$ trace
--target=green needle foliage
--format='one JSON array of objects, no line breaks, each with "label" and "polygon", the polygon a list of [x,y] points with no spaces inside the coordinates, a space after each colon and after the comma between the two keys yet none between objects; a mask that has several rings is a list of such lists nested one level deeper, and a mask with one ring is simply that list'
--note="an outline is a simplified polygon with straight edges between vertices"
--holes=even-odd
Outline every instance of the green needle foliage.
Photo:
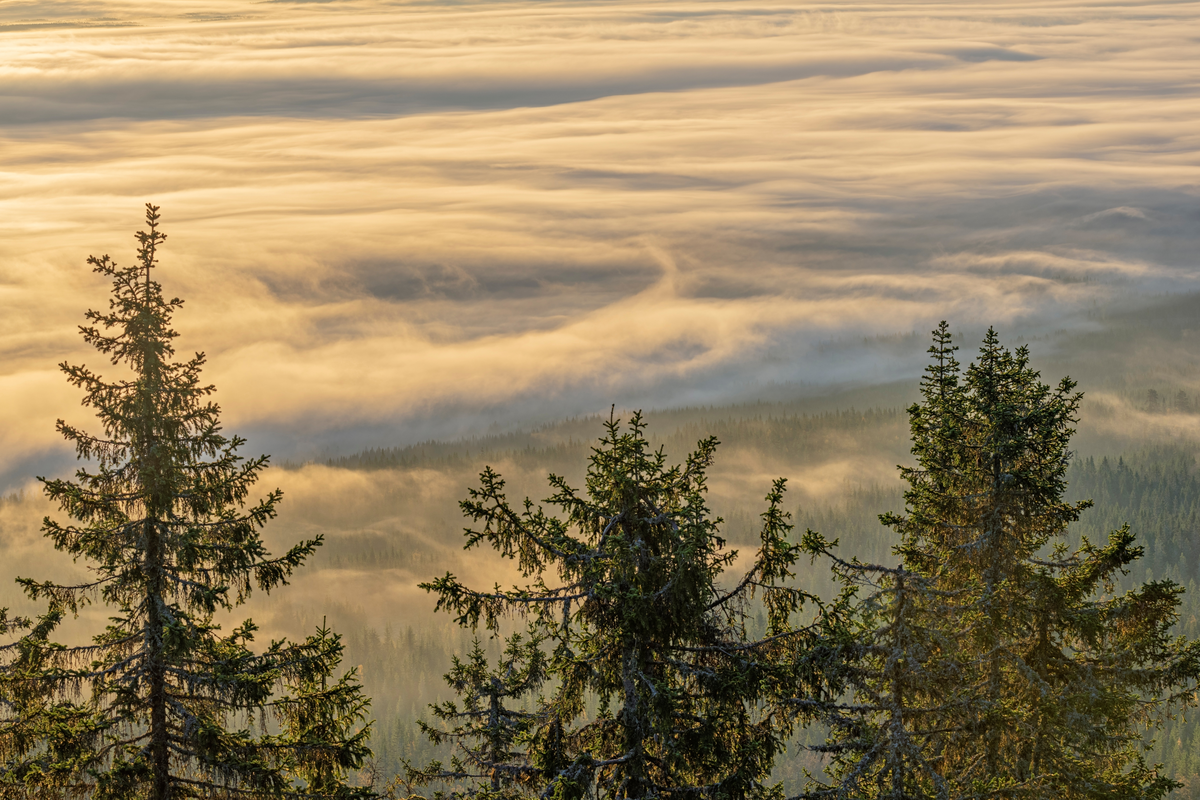
[{"label": "green needle foliage", "polygon": [[[120,269],[108,256],[88,258],[96,271],[112,279],[113,293],[107,312],[89,311],[83,339],[128,371],[128,377],[108,381],[84,366],[61,365],[71,383],[85,390],[84,405],[94,409],[104,432],[95,436],[59,421],[58,428],[87,464],[70,480],[43,480],[45,494],[74,520],[65,525],[46,518],[43,531],[58,549],[88,563],[95,579],[79,586],[19,579],[31,599],[48,601],[49,610],[35,621],[16,621],[25,634],[4,649],[8,656],[0,677],[0,795],[13,796],[176,799],[297,796],[352,797],[367,793],[347,786],[346,775],[369,755],[362,723],[368,706],[353,672],[330,682],[343,653],[339,638],[323,627],[301,644],[273,641],[260,654],[250,650],[255,626],[248,620],[225,634],[213,617],[243,602],[255,587],[266,593],[284,583],[322,541],[301,542],[279,558],[267,553],[258,530],[275,515],[280,491],[248,505],[249,492],[268,462],[266,456],[246,461],[235,453],[244,440],[222,436],[213,387],[200,382],[203,353],[187,361],[173,360],[171,316],[183,301],[165,299],[152,274],[164,235],[158,229],[158,208],[147,205],[148,232],[139,232],[138,264]],[[111,611],[109,625],[86,646],[65,647],[50,638],[63,617],[97,600]]]},{"label": "green needle foliage", "polygon": [[1079,549],[1068,551],[1063,534],[1091,502],[1064,503],[1069,441],[1081,396],[1067,378],[1052,390],[1029,365],[1027,349],[1005,350],[990,329],[975,362],[962,372],[945,322],[935,331],[920,401],[909,409],[916,467],[900,470],[908,485],[905,515],[884,514],[880,519],[900,534],[901,570],[842,563],[836,566],[848,582],[873,582],[856,694],[860,704],[835,723],[836,785],[813,790],[814,796],[891,798],[1160,798],[1175,784],[1143,760],[1143,734],[1176,708],[1192,704],[1200,665],[1200,644],[1170,636],[1183,590],[1171,581],[1155,581],[1118,595],[1114,583],[1142,553],[1127,525],[1111,533],[1102,545],[1084,538]]},{"label": "green needle foliage", "polygon": [[[828,744],[810,748],[832,757],[826,771],[839,779],[831,785],[812,779],[803,798],[886,798],[890,800],[919,800],[950,797],[949,784],[939,772],[936,756],[928,748],[939,731],[932,727],[951,712],[963,710],[962,701],[955,689],[956,664],[938,656],[954,648],[953,633],[941,621],[949,611],[946,593],[937,592],[931,580],[899,568],[842,560],[827,550],[835,573],[846,586],[865,591],[854,624],[853,645],[846,648],[847,663],[843,675],[854,696],[825,706],[824,719],[832,731]],[[814,546],[825,547],[817,534],[806,534]]]},{"label": "green needle foliage", "polygon": [[[543,770],[543,796],[567,798],[592,793],[601,798],[688,797],[739,798],[771,795],[765,783],[794,721],[806,707],[783,699],[829,694],[825,661],[813,644],[825,641],[837,627],[839,607],[825,607],[813,595],[783,586],[802,550],[786,540],[792,526],[781,507],[785,483],[777,481],[768,496],[758,553],[748,572],[732,586],[720,582],[737,553],[728,550],[705,500],[705,475],[718,445],[714,437],[702,441],[681,465],[669,466],[663,450],[650,451],[640,413],[624,428],[612,417],[589,462],[585,492],[578,492],[555,474],[548,479],[555,493],[546,502],[562,510],[558,517],[527,500],[515,509],[504,496],[504,480],[489,467],[461,507],[480,527],[467,530],[467,548],[486,542],[504,557],[515,560],[528,583],[508,590],[481,591],[466,587],[449,574],[422,586],[438,595],[438,608],[457,612],[460,624],[495,629],[501,616],[514,613],[535,623],[553,646],[548,671],[555,687],[545,704],[547,715],[528,747],[527,758]],[[763,638],[750,637],[747,623],[758,607],[766,607],[767,631]],[[796,615],[806,603],[816,607],[815,619],[805,626],[795,625]]]},{"label": "green needle foliage", "polygon": [[547,657],[542,647],[543,639],[535,628],[524,635],[517,633],[508,638],[505,650],[495,668],[490,668],[478,638],[465,661],[453,656],[452,670],[444,676],[447,683],[459,695],[461,704],[452,701],[430,706],[431,712],[445,727],[434,727],[419,719],[418,725],[434,744],[453,743],[456,751],[447,770],[435,759],[424,769],[407,769],[407,784],[426,784],[438,782],[468,787],[464,790],[436,793],[434,798],[508,798],[528,795],[542,776],[542,770],[530,762],[527,749],[531,738],[548,717],[543,707],[529,712],[513,707],[514,703],[534,698],[547,677]]}]

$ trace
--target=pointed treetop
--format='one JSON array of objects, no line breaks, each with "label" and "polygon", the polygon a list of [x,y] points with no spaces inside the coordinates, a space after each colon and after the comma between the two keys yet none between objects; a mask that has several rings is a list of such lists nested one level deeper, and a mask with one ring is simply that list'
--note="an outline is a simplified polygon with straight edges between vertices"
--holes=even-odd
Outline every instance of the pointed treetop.
[{"label": "pointed treetop", "polygon": [[[87,258],[95,272],[111,277],[113,286],[108,312],[89,310],[85,315],[89,321],[102,327],[80,326],[85,341],[110,357],[113,365],[125,360],[135,371],[141,371],[149,361],[161,361],[174,355],[170,340],[179,335],[170,326],[172,313],[184,303],[178,298],[164,300],[160,284],[151,278],[151,270],[157,263],[157,247],[165,241],[166,235],[158,230],[160,216],[157,206],[146,203],[147,230],[134,234],[139,244],[137,264],[121,269],[109,255]],[[115,336],[108,332],[116,328]]]}]

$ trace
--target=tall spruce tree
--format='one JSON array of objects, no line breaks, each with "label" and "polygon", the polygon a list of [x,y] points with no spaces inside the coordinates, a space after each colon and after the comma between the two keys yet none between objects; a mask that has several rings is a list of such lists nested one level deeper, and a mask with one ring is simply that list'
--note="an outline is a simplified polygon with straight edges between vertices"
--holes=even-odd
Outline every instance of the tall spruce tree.
[{"label": "tall spruce tree", "polygon": [[[962,372],[945,322],[936,330],[919,402],[909,409],[916,467],[902,468],[907,513],[880,517],[900,534],[902,569],[895,571],[879,620],[909,618],[927,627],[907,648],[882,646],[875,661],[896,666],[890,675],[883,669],[857,691],[863,702],[860,742],[841,732],[836,795],[850,797],[1158,798],[1174,784],[1143,760],[1143,732],[1175,707],[1192,703],[1200,666],[1200,645],[1170,636],[1183,590],[1171,581],[1155,581],[1119,595],[1114,582],[1142,552],[1127,526],[1111,533],[1103,545],[1084,540],[1073,552],[1066,547],[1066,529],[1091,503],[1063,503],[1069,444],[1081,396],[1068,378],[1052,390],[1030,366],[1027,348],[1007,351],[989,329],[977,361]],[[862,782],[863,772],[902,772],[904,764],[877,756],[889,718],[904,725],[908,741],[919,742],[930,779],[902,790],[885,781]],[[900,686],[912,687],[908,702],[921,710],[895,718],[901,703],[871,701]],[[918,591],[899,592],[895,581],[906,574],[920,581]],[[885,626],[872,633],[876,641],[889,635]]]},{"label": "tall spruce tree", "polygon": [[[480,527],[467,530],[467,548],[486,542],[505,558],[515,559],[528,584],[485,591],[469,588],[449,574],[424,586],[438,595],[438,608],[456,611],[460,624],[496,627],[501,616],[514,613],[534,621],[553,644],[549,670],[556,687],[546,703],[547,716],[532,740],[526,757],[545,772],[543,795],[562,798],[594,793],[600,798],[745,798],[772,794],[766,782],[800,706],[779,703],[784,691],[822,698],[834,692],[824,669],[830,653],[818,654],[812,645],[838,630],[838,608],[784,584],[802,550],[786,540],[791,527],[782,505],[784,483],[778,480],[767,497],[759,550],[748,572],[731,587],[720,583],[733,559],[705,502],[706,478],[718,442],[707,438],[680,465],[670,466],[663,451],[649,448],[641,415],[635,413],[625,429],[612,417],[589,462],[585,492],[577,492],[561,476],[549,476],[554,493],[546,502],[562,510],[558,517],[527,500],[515,509],[504,496],[504,480],[489,467],[461,507]],[[768,614],[766,637],[752,638],[747,628],[756,591]],[[806,626],[798,623],[796,614],[806,603],[818,610]]]},{"label": "tall spruce tree", "polygon": [[[283,584],[321,542],[305,541],[275,559],[266,551],[258,530],[275,515],[281,492],[247,505],[250,490],[267,464],[267,456],[245,461],[235,452],[244,440],[221,434],[219,407],[208,399],[215,389],[200,382],[203,353],[185,361],[173,360],[171,317],[183,301],[165,299],[153,275],[161,242],[158,208],[148,204],[136,265],[120,269],[108,256],[88,258],[96,271],[112,279],[113,292],[107,312],[88,311],[90,326],[81,328],[85,340],[128,374],[108,381],[85,366],[61,365],[71,383],[85,390],[84,405],[94,409],[103,432],[96,436],[60,421],[57,427],[86,463],[71,480],[43,480],[45,494],[74,520],[66,525],[46,518],[43,531],[56,548],[88,564],[95,580],[75,585],[19,579],[30,599],[48,601],[48,611],[34,621],[17,620],[25,635],[3,649],[9,655],[0,675],[0,793],[9,796],[174,800],[185,798],[367,797],[369,793],[349,786],[346,775],[369,755],[364,718],[368,704],[353,672],[333,678],[343,650],[338,637],[323,627],[301,644],[273,641],[257,654],[251,648],[255,626],[249,620],[224,633],[213,617],[243,602],[255,587],[266,593]],[[89,645],[66,647],[51,640],[59,621],[97,600],[110,610],[109,624]]]}]

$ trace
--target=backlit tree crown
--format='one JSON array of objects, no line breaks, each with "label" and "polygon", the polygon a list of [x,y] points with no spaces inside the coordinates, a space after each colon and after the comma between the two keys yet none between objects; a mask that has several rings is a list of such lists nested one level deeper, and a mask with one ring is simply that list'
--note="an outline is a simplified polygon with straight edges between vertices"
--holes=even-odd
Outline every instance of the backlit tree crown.
[{"label": "backlit tree crown", "polygon": [[[20,579],[29,597],[49,601],[49,610],[26,635],[6,649],[11,657],[0,685],[7,714],[0,725],[0,791],[81,794],[100,798],[277,797],[306,791],[319,796],[351,796],[343,776],[369,753],[359,724],[367,706],[353,673],[331,682],[343,649],[337,636],[323,628],[303,643],[272,642],[261,654],[250,650],[255,625],[249,620],[223,635],[213,613],[241,604],[255,588],[268,592],[285,582],[322,541],[303,541],[278,558],[268,554],[258,531],[276,512],[279,490],[247,506],[250,490],[267,464],[267,456],[246,460],[235,453],[245,440],[221,434],[219,407],[208,399],[215,389],[199,380],[204,354],[175,362],[171,316],[183,301],[165,298],[153,274],[162,241],[157,207],[147,205],[147,232],[138,233],[138,262],[121,269],[107,256],[88,258],[96,271],[113,279],[108,311],[89,311],[83,339],[129,372],[127,378],[107,380],[84,366],[60,365],[71,383],[85,391],[83,403],[94,410],[104,432],[95,436],[59,420],[58,429],[86,463],[71,480],[43,480],[45,492],[73,521],[66,525],[47,518],[43,530],[57,548],[87,562],[96,579],[80,586]],[[85,647],[62,647],[49,639],[62,616],[98,600],[111,610],[110,624]],[[255,736],[250,728],[274,721],[280,732]]]}]

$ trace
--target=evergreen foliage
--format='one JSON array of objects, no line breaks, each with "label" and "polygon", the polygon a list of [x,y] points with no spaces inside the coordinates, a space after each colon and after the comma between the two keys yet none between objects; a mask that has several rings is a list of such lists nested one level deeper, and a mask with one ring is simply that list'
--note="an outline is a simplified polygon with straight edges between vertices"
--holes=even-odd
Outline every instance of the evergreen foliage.
[{"label": "evergreen foliage", "polygon": [[[486,463],[504,462],[509,495],[530,493],[547,471],[583,474],[588,454],[585,425],[600,426],[595,418],[492,439],[430,445],[403,451],[405,466],[350,460],[355,469],[387,468],[359,474],[373,491],[343,497],[331,492],[322,497],[322,524],[340,534],[320,548],[308,569],[329,567],[371,575],[420,574],[457,559],[447,543],[461,527],[452,515],[455,487],[469,482]],[[1121,453],[1093,439],[1110,455],[1074,459],[1067,473],[1067,502],[1093,498],[1096,504],[1067,528],[1067,547],[1076,549],[1082,536],[1101,542],[1126,520],[1146,551],[1115,584],[1121,593],[1157,578],[1169,578],[1187,587],[1173,632],[1200,639],[1200,607],[1196,576],[1200,541],[1200,480],[1193,446],[1187,442],[1146,445]],[[865,464],[902,461],[910,435],[896,424],[905,412],[847,412],[805,417],[812,407],[799,404],[716,408],[650,414],[649,439],[673,454],[711,430],[722,442],[708,480],[723,518],[722,536],[743,550],[759,536],[758,500],[730,490],[720,468],[730,462],[772,464],[781,472],[817,472],[852,453]],[[462,657],[473,649],[471,631],[455,627],[447,615],[397,614],[389,627],[373,627],[368,609],[352,596],[315,612],[316,621],[326,609],[345,636],[348,663],[363,664],[363,680],[377,714],[371,745],[381,777],[403,774],[405,762],[423,765],[434,759],[450,764],[450,746],[432,744],[416,725],[429,703],[455,697],[441,679],[455,653]],[[876,565],[887,565],[895,536],[878,522],[879,511],[903,507],[899,477],[882,484],[844,484],[827,500],[805,496],[791,506],[797,531],[810,528],[840,539],[839,551]],[[1163,762],[1161,773],[1186,785],[1168,796],[1178,800],[1200,800],[1200,729],[1196,714],[1189,713],[1149,732],[1155,747],[1144,755],[1150,763]],[[825,742],[827,727],[817,723],[797,732],[775,763],[773,779],[781,780],[789,797],[805,786],[804,770],[820,771],[824,755],[801,748]],[[796,565],[796,580],[828,597],[837,592],[826,563],[804,560]],[[426,493],[407,492],[407,475],[441,476]],[[882,572],[867,577],[862,597],[887,588]],[[502,653],[503,639],[481,641],[493,667]],[[303,632],[314,614],[311,610],[289,628]],[[570,448],[535,448],[548,441],[570,441]],[[447,465],[441,448],[455,449],[455,464]],[[756,611],[753,631],[766,630]],[[864,622],[863,642],[874,627]],[[735,482],[742,476],[732,469],[726,473]],[[1085,406],[1080,427],[1090,420]]]},{"label": "evergreen foliage", "polygon": [[[423,769],[407,768],[406,783],[427,785],[436,781],[467,786],[465,791],[450,791],[449,797],[503,798],[524,795],[542,776],[542,770],[531,764],[526,749],[532,736],[546,719],[544,710],[527,711],[514,707],[514,703],[533,698],[547,677],[547,662],[539,632],[532,628],[525,637],[518,633],[507,638],[505,651],[494,669],[489,669],[486,656],[477,637],[465,661],[453,655],[453,668],[443,678],[461,699],[461,705],[449,700],[430,706],[431,713],[446,727],[434,727],[420,719],[417,724],[433,744],[454,743],[455,751],[448,770],[436,759]],[[447,797],[447,792],[438,792],[435,797]]]},{"label": "evergreen foliage", "polygon": [[[832,736],[824,745],[809,745],[809,749],[832,756],[826,771],[839,779],[831,786],[811,778],[805,798],[886,798],[890,800],[919,800],[949,797],[949,784],[939,771],[930,746],[938,731],[929,727],[962,701],[957,693],[940,694],[955,685],[954,665],[937,656],[954,648],[951,632],[937,627],[935,614],[945,613],[945,594],[935,590],[933,581],[903,569],[843,560],[826,551],[838,576],[846,586],[867,591],[856,609],[854,645],[846,650],[849,662],[844,678],[853,691],[853,698],[826,705],[824,717]],[[810,530],[809,541],[821,541]]]},{"label": "evergreen foliage", "polygon": [[[812,792],[847,797],[931,797],[1158,798],[1174,785],[1143,759],[1142,728],[1158,723],[1171,705],[1190,705],[1200,667],[1200,645],[1170,636],[1183,590],[1170,580],[1153,581],[1118,595],[1114,583],[1142,553],[1127,525],[1109,534],[1103,545],[1085,539],[1071,552],[1063,541],[1068,527],[1091,503],[1063,501],[1070,455],[1067,448],[1080,397],[1069,379],[1050,389],[1029,365],[1026,348],[1008,352],[989,329],[976,362],[961,371],[947,325],[937,328],[919,402],[909,409],[916,467],[900,470],[908,485],[905,515],[884,514],[880,519],[900,534],[901,570],[839,563],[846,580],[878,579],[872,602],[878,609],[855,685],[859,703],[849,724],[841,720],[831,748],[838,752],[836,785]],[[922,777],[911,781],[911,744],[918,743]]]},{"label": "evergreen foliage", "polygon": [[[245,460],[235,452],[245,440],[221,434],[218,406],[208,399],[215,389],[200,382],[203,353],[185,361],[173,360],[171,317],[183,301],[166,300],[152,274],[165,235],[158,230],[158,208],[148,205],[136,265],[120,269],[108,256],[88,258],[96,271],[112,279],[113,293],[107,312],[89,311],[82,337],[117,366],[124,365],[130,377],[106,380],[85,366],[60,365],[71,383],[85,391],[84,405],[94,409],[104,432],[95,436],[59,420],[58,429],[85,463],[71,480],[43,480],[45,494],[74,520],[66,525],[46,518],[43,531],[58,549],[88,564],[96,579],[78,586],[19,579],[29,597],[50,606],[37,620],[16,620],[24,635],[3,649],[8,656],[0,677],[0,794],[11,796],[178,799],[193,797],[364,797],[369,792],[348,786],[347,775],[369,756],[364,720],[368,703],[353,671],[331,682],[343,652],[339,637],[323,627],[301,644],[273,641],[259,654],[251,650],[255,626],[248,620],[224,634],[213,617],[242,603],[255,587],[265,593],[283,584],[321,542],[320,538],[300,543],[279,558],[269,555],[258,531],[274,515],[282,494],[276,490],[255,504],[246,501],[268,458]],[[66,647],[51,638],[62,618],[97,600],[112,611],[108,626],[87,646]]]},{"label": "evergreen foliage", "polygon": [[[736,555],[727,549],[705,501],[705,476],[718,442],[709,437],[681,465],[669,466],[663,450],[649,450],[640,413],[634,415],[625,429],[612,417],[590,460],[583,494],[552,473],[549,479],[555,494],[547,501],[564,512],[556,517],[528,500],[514,509],[504,495],[504,480],[488,467],[461,507],[480,527],[467,530],[467,548],[484,542],[517,563],[528,582],[525,586],[487,591],[469,589],[449,574],[423,586],[438,595],[438,607],[456,612],[461,625],[496,627],[501,616],[515,613],[533,622],[554,646],[548,668],[557,685],[546,703],[547,717],[531,741],[528,758],[544,771],[544,796],[564,798],[594,793],[601,798],[694,797],[752,797],[772,794],[765,782],[795,718],[808,706],[778,702],[784,697],[825,698],[832,691],[825,670],[830,654],[813,647],[837,634],[841,608],[783,584],[803,551],[786,540],[791,527],[782,505],[784,482],[777,480],[767,498],[757,556],[747,573],[731,589],[718,583]],[[759,640],[748,636],[751,597],[757,595],[767,614],[767,635]],[[815,619],[805,627],[793,624],[804,604],[816,605]]]},{"label": "evergreen foliage", "polygon": [[[1197,470],[1194,446],[1159,446],[1140,452],[1128,453],[1121,457],[1076,459],[1071,471],[1070,496],[1093,498],[1095,505],[1072,529],[1075,537],[1082,535],[1096,537],[1127,522],[1139,532],[1139,539],[1146,551],[1146,555],[1131,567],[1130,575],[1120,582],[1125,589],[1161,576],[1186,584],[1200,574],[1200,474]],[[1190,638],[1200,638],[1200,628],[1185,615],[1182,632]],[[1183,598],[1184,606],[1194,606],[1200,595],[1190,586]]]}]

